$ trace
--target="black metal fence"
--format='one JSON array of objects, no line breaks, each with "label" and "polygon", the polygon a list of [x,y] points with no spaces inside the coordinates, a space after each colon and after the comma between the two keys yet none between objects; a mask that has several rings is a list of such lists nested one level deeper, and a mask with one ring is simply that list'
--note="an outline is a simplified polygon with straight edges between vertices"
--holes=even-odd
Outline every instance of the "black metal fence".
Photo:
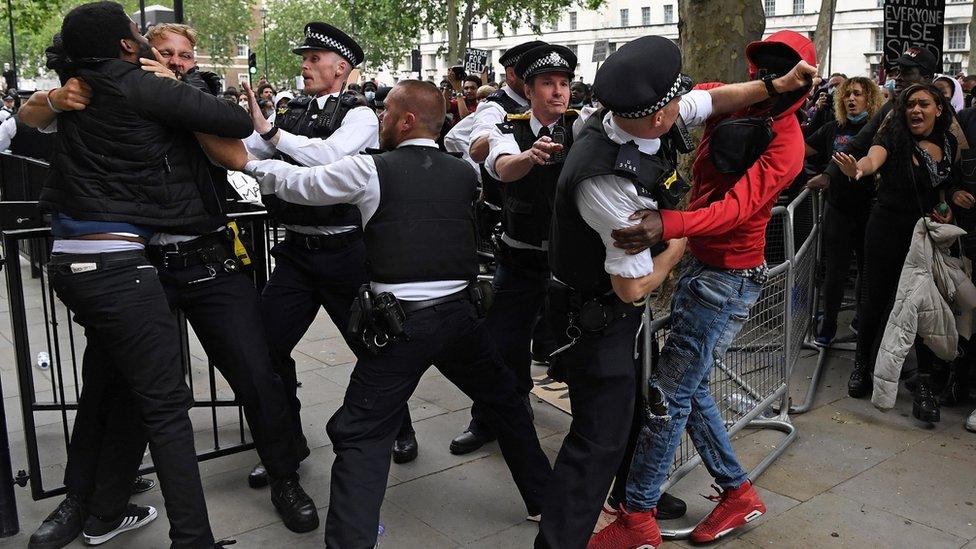
[{"label": "black metal fence", "polygon": [[[36,201],[48,167],[44,162],[2,153],[0,159],[0,226],[10,325],[9,335],[16,371],[27,469],[13,473],[8,435],[8,416],[0,404],[0,537],[15,535],[19,529],[13,485],[28,486],[34,500],[56,496],[65,492],[61,479],[73,419],[82,387],[80,362],[85,345],[83,331],[71,320],[71,313],[57,298],[49,283],[45,269],[51,244],[50,230],[42,217]],[[199,462],[251,449],[253,445],[248,436],[242,411],[229,388],[190,333],[185,318],[179,317],[184,371],[196,402],[189,415],[193,421]],[[241,236],[252,255],[252,273],[256,288],[260,290],[267,281],[272,261],[267,251],[282,237],[279,228],[267,225],[264,211],[241,211],[230,215],[238,224]],[[141,473],[153,472],[153,466],[145,465]]]}]

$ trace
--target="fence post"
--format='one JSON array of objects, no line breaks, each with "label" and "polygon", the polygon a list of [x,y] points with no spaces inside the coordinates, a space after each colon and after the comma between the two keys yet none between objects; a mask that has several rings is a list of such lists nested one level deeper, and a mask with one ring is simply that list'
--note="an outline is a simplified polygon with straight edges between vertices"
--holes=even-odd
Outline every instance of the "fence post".
[{"label": "fence post", "polygon": [[[13,487],[14,483],[7,430],[7,425],[4,405],[0,400],[0,538],[16,535],[19,531],[16,500]],[[2,394],[2,382],[0,382],[0,394]]]}]

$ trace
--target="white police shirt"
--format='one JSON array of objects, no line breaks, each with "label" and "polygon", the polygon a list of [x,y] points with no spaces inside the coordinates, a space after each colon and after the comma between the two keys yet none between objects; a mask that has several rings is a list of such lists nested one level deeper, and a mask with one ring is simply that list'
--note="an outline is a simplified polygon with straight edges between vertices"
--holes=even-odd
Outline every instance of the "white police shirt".
[{"label": "white police shirt", "polygon": [[[311,167],[301,167],[277,160],[253,160],[248,162],[244,171],[257,179],[264,194],[275,194],[281,199],[297,204],[313,205],[354,204],[360,209],[364,228],[376,212],[380,201],[380,187],[378,173],[374,160],[370,155],[352,155],[327,164]],[[394,284],[370,283],[375,293],[389,292],[404,301],[416,301],[438,298],[463,290],[470,282],[465,280],[446,280]],[[410,145],[438,148],[436,142],[430,139],[409,139],[399,144],[398,147]]]},{"label": "white police shirt", "polygon": [[[336,161],[345,156],[356,155],[368,148],[379,148],[379,122],[374,112],[369,107],[361,106],[349,110],[344,117],[338,129],[326,139],[301,136],[280,129],[277,147],[265,140],[256,132],[243,141],[249,153],[259,159],[271,158],[277,150],[287,155],[304,166],[322,166]],[[356,230],[356,226],[324,226],[314,227],[291,225],[285,225],[286,229],[305,234],[320,235],[338,234]],[[316,97],[320,109],[324,107],[329,97],[338,96],[339,92]]]},{"label": "white police shirt", "polygon": [[[470,155],[470,151],[471,133],[474,127],[475,121],[474,113],[472,113],[462,119],[450,129],[444,138],[444,147],[447,152],[461,154],[462,158],[472,167],[480,184],[481,180],[480,167],[478,163],[474,162]],[[485,102],[481,101],[476,110],[481,108]]]},{"label": "white police shirt", "polygon": [[[605,175],[586,179],[579,184],[576,193],[577,206],[584,221],[599,234],[606,248],[605,270],[608,274],[628,278],[639,278],[653,273],[653,262],[649,249],[634,255],[627,255],[625,251],[613,245],[612,231],[632,226],[637,223],[628,218],[636,211],[646,209],[657,209],[657,203],[651,198],[639,196],[632,180],[617,175]],[[680,97],[679,104],[681,117],[688,127],[702,125],[712,113],[712,103],[710,93],[702,90],[694,90]],[[652,155],[660,150],[660,139],[644,139],[635,137],[617,127],[609,113],[604,117],[603,124],[609,138],[616,143],[621,144],[633,141],[641,152]],[[580,119],[592,115],[597,109],[584,108]]]},{"label": "white police shirt", "polygon": [[[507,113],[503,107],[497,102],[486,100],[480,104],[475,113],[469,116],[474,118],[469,140],[469,144],[481,137],[486,137],[497,127],[496,125],[505,121]],[[527,108],[529,104],[527,99],[518,94],[506,85],[502,90],[512,99],[518,104]]]}]

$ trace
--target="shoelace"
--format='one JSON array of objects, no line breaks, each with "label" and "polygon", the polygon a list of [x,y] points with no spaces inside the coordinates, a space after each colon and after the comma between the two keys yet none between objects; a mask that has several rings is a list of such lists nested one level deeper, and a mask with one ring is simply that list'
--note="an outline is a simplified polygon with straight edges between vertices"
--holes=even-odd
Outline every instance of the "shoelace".
[{"label": "shoelace", "polygon": [[718,485],[712,484],[711,487],[716,491],[717,495],[708,495],[700,494],[706,499],[719,503],[716,507],[706,518],[702,523],[705,527],[710,529],[716,527],[721,515],[718,511],[727,500],[728,498],[729,491],[721,489]]},{"label": "shoelace", "polygon": [[296,482],[288,482],[284,488],[281,497],[289,503],[294,503],[302,499],[307,499],[307,496],[301,486]]},{"label": "shoelace", "polygon": [[53,519],[59,522],[64,522],[73,514],[81,510],[81,503],[72,498],[67,498],[58,506],[52,514],[49,520]]}]

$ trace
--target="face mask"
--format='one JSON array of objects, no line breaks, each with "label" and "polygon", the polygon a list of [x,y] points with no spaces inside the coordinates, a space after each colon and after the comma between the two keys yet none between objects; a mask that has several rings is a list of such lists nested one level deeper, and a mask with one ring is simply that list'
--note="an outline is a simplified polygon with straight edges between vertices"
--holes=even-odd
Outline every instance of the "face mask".
[{"label": "face mask", "polygon": [[848,121],[854,123],[859,123],[865,120],[868,116],[868,112],[864,111],[858,115],[853,116],[851,115],[847,115]]},{"label": "face mask", "polygon": [[367,101],[373,101],[375,97],[375,92],[371,91],[366,91],[364,95],[366,96]]}]

